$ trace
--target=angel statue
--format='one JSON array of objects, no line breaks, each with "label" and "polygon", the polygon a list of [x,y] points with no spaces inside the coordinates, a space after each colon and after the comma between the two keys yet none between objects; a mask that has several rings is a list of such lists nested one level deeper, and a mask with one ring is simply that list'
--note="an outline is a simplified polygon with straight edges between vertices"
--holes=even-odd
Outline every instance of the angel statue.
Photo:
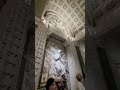
[{"label": "angel statue", "polygon": [[51,61],[51,65],[50,74],[49,72],[50,77],[52,77],[56,79],[62,79],[62,77],[65,73],[65,68],[64,64],[61,59],[61,50],[59,48],[55,47],[52,45],[53,46],[50,45],[48,49],[46,51],[49,55],[49,59],[53,59]]}]

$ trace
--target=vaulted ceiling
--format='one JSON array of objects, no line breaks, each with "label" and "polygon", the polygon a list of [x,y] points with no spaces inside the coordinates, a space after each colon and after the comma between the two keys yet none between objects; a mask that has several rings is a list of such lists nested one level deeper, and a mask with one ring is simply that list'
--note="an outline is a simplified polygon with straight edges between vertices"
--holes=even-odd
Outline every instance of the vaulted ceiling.
[{"label": "vaulted ceiling", "polygon": [[45,7],[43,11],[42,17],[41,17],[43,21],[47,28],[49,28],[50,31],[66,39],[68,39],[72,41],[74,40],[78,40],[84,37],[85,35],[85,0],[47,0]]}]

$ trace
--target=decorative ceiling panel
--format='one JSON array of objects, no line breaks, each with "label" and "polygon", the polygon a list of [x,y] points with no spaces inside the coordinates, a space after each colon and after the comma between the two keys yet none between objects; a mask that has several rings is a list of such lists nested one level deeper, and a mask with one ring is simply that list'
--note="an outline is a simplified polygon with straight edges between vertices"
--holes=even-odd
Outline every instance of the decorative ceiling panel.
[{"label": "decorative ceiling panel", "polygon": [[[85,11],[84,13],[85,6],[84,4],[85,0],[48,0],[45,7],[43,14],[42,19],[44,19],[45,22],[44,23],[49,27],[47,28],[51,28],[51,27],[55,29],[53,30],[62,30],[60,31],[66,34],[67,37],[68,35],[69,39],[71,36],[71,38],[75,38],[76,32],[80,32],[82,30],[81,27],[84,27],[85,23]],[[52,14],[49,14],[50,13]]]}]

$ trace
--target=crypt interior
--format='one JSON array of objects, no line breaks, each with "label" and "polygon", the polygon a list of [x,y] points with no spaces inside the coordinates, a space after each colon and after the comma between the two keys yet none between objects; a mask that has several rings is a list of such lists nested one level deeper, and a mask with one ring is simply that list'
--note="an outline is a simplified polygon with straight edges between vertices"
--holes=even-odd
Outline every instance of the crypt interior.
[{"label": "crypt interior", "polygon": [[0,0],[0,21],[3,21],[0,25],[1,32],[0,33],[0,90],[45,90],[45,86],[46,82],[50,77],[54,78],[56,82],[64,81],[66,90],[78,90],[78,82],[76,79],[76,74],[79,73],[83,76],[83,84],[86,90],[120,90],[120,0],[11,0]]}]

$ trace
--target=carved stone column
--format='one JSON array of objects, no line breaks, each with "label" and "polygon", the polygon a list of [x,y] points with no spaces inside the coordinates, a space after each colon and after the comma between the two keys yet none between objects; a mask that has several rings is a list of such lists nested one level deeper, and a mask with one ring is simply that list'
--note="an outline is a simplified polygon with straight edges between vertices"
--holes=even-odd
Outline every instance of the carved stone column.
[{"label": "carved stone column", "polygon": [[41,20],[40,20],[37,28],[35,32],[35,86],[36,90],[37,90],[37,89],[39,86],[41,77],[42,67],[44,60],[43,62],[44,58],[44,51],[46,43],[47,33],[46,31],[48,30],[46,29],[44,24],[43,24]]},{"label": "carved stone column", "polygon": [[77,73],[81,73],[80,63],[79,62],[76,50],[74,42],[70,42],[69,45],[66,46],[67,53],[68,63],[69,71],[70,75],[69,73],[70,77],[71,90],[78,90],[77,87],[78,87],[77,84],[76,75]]}]

